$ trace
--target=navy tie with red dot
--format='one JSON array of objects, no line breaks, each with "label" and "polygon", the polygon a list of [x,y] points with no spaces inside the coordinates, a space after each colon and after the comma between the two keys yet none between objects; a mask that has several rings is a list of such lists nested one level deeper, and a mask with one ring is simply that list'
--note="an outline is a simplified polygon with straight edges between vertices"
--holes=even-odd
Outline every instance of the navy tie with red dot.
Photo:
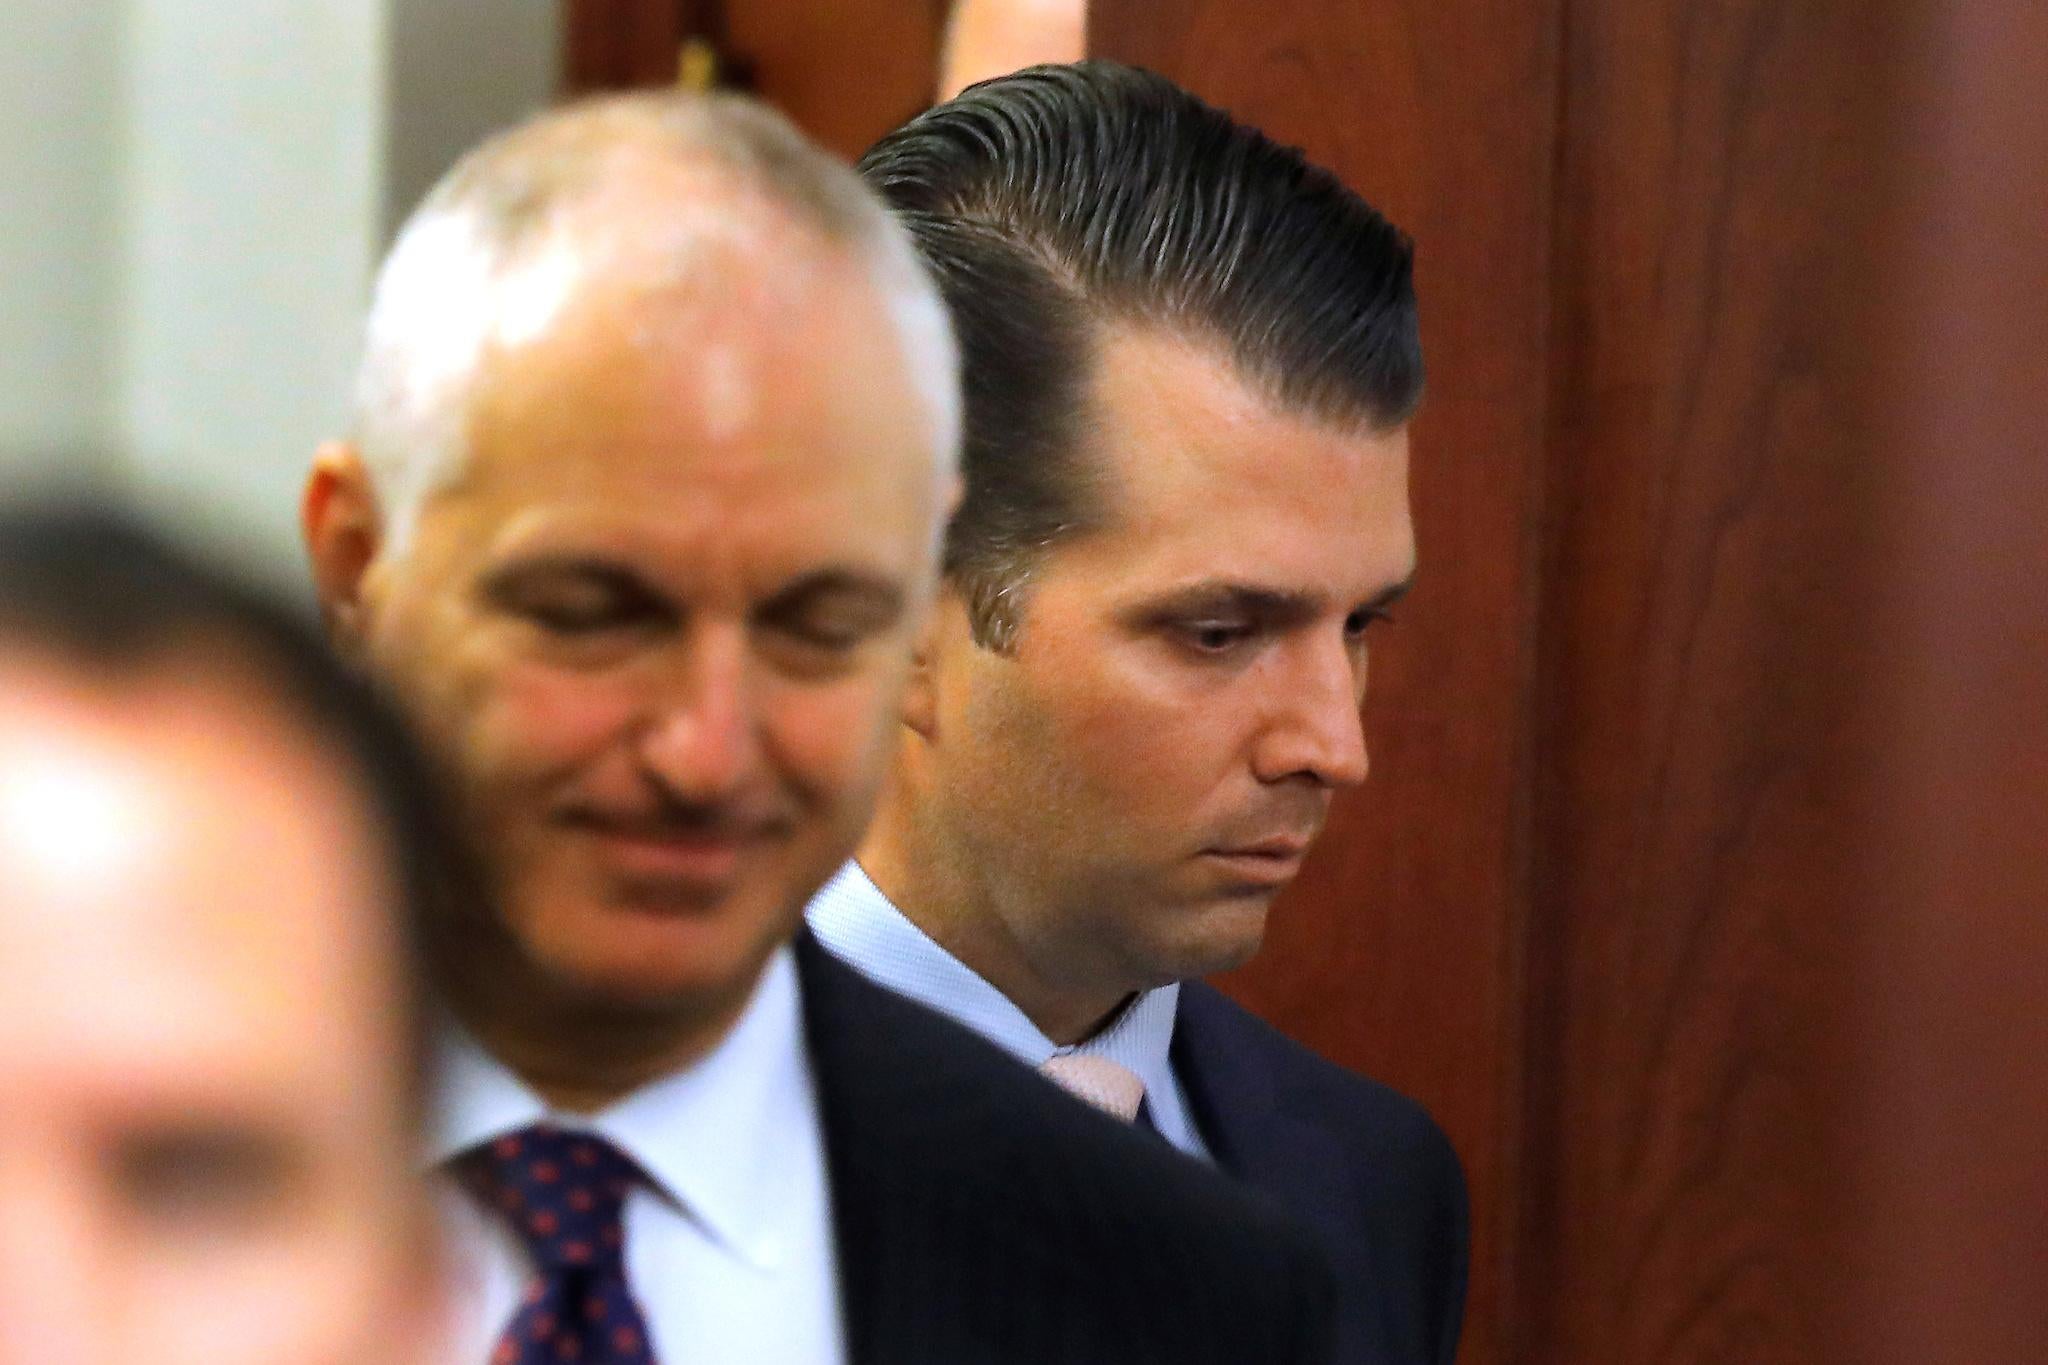
[{"label": "navy tie with red dot", "polygon": [[485,1206],[504,1218],[527,1246],[537,1273],[490,1359],[492,1365],[559,1365],[565,1361],[590,1365],[655,1365],[644,1319],[628,1288],[624,1267],[622,1210],[626,1194],[646,1177],[633,1160],[602,1138],[538,1123],[478,1147],[456,1159],[455,1171]]}]

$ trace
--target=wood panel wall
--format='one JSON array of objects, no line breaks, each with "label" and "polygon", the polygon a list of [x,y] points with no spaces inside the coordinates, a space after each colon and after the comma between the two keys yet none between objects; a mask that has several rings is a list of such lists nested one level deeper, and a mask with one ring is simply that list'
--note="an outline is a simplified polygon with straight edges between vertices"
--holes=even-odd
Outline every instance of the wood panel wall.
[{"label": "wood panel wall", "polygon": [[2048,7],[2022,0],[1980,0],[1972,5],[1918,5],[1898,23],[1895,135],[1884,156],[1893,190],[1882,219],[1883,266],[1863,292],[1875,342],[1863,386],[1886,465],[1879,559],[1887,571],[1873,609],[1870,826],[1860,879],[1870,892],[1851,955],[1859,1003],[1849,1065],[1856,1082],[1839,1114],[1845,1290],[1831,1307],[1844,1358],[1886,1363],[2040,1359],[2048,1331],[2048,816],[2048,328]]},{"label": "wood panel wall", "polygon": [[569,95],[670,84],[677,80],[681,45],[686,34],[700,32],[713,20],[698,14],[693,0],[565,0],[563,15],[563,93]]},{"label": "wood panel wall", "polygon": [[1511,1302],[1526,1361],[1804,1362],[1827,1358],[1818,1310],[1830,1265],[1831,1144],[1843,1041],[1830,1033],[1855,1004],[1846,953],[1856,939],[1865,706],[1874,646],[1868,596],[1884,582],[1875,533],[1886,464],[1858,369],[1868,358],[1865,294],[1875,262],[1893,92],[1881,6],[1742,0],[1710,6],[1594,0],[1570,6],[1563,32],[1548,447],[1529,914],[1520,1279]]},{"label": "wood panel wall", "polygon": [[678,55],[685,41],[698,40],[718,55],[720,82],[750,91],[780,108],[816,140],[849,159],[931,102],[936,84],[947,0],[864,0],[859,5],[830,0],[564,0],[564,92],[570,94],[671,84],[679,78]]},{"label": "wood panel wall", "polygon": [[2048,877],[2048,625],[2037,588],[2013,595],[2019,565],[2048,570],[2047,136],[2048,14],[2005,4],[1640,0],[1265,1],[1255,23],[1224,0],[1095,0],[1091,51],[1160,69],[1335,167],[1417,236],[1432,390],[1418,429],[1414,484],[1423,584],[1374,666],[1374,776],[1279,915],[1269,949],[1232,987],[1296,1034],[1423,1097],[1464,1153],[1478,1210],[1467,1362],[1983,1361],[2033,1358],[2048,1330],[2047,918],[2037,911]]}]

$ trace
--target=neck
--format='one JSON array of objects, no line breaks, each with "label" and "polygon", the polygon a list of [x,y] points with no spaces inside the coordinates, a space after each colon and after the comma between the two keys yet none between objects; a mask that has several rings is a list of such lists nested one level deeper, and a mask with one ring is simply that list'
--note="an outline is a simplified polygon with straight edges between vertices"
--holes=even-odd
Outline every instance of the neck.
[{"label": "neck", "polygon": [[609,1107],[642,1087],[687,1068],[715,1049],[736,1022],[740,1006],[709,1021],[684,1021],[617,1011],[562,1011],[548,1018],[527,1005],[517,1021],[474,1011],[457,1011],[482,1046],[553,1107],[569,1113],[592,1114]]},{"label": "neck", "polygon": [[1022,887],[998,884],[934,830],[934,822],[913,816],[898,782],[884,799],[856,855],[862,869],[891,902],[938,945],[1001,992],[1050,1040],[1061,1047],[1085,1041],[1116,1015],[1134,991],[1128,984],[1087,978],[1048,953],[1034,950],[1033,940],[1017,927],[1051,920],[1017,901]]},{"label": "neck", "polygon": [[598,1112],[648,1084],[686,1068],[714,1050],[734,1026],[750,998],[754,981],[711,1008],[621,1004],[567,991],[509,952],[473,946],[460,955],[440,954],[435,980],[438,996],[478,1043],[553,1108],[580,1115]]}]

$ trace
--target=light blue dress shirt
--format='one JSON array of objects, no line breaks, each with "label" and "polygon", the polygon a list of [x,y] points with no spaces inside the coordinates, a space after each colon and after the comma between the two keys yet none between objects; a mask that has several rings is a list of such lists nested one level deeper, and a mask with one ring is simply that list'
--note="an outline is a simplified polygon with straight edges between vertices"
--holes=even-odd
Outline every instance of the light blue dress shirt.
[{"label": "light blue dress shirt", "polygon": [[1179,990],[1177,983],[1138,994],[1103,1031],[1072,1047],[1058,1047],[1008,998],[919,929],[879,889],[856,862],[849,861],[808,905],[805,918],[823,946],[873,980],[958,1021],[1035,1069],[1057,1054],[1075,1053],[1105,1057],[1127,1067],[1145,1083],[1147,1111],[1160,1134],[1178,1150],[1208,1162],[1211,1156],[1193,1122],[1184,1092],[1171,1067],[1170,1054]]}]

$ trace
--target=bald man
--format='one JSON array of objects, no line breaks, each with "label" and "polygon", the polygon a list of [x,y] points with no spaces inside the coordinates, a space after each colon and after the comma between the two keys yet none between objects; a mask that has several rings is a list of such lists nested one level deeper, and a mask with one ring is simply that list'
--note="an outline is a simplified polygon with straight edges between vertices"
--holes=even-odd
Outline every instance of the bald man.
[{"label": "bald man", "polygon": [[1208,1174],[1076,1104],[956,1027],[867,983],[797,934],[803,903],[851,850],[873,805],[917,631],[935,595],[938,544],[956,483],[957,361],[943,306],[900,230],[858,180],[762,108],[734,100],[639,95],[555,112],[487,144],[458,165],[415,213],[383,269],[372,310],[353,439],[320,452],[303,503],[306,544],[334,638],[402,696],[451,763],[498,884],[494,901],[454,905],[423,927],[431,974],[451,1021],[448,1082],[434,1156],[446,1176],[467,1278],[466,1359],[771,1362],[1297,1361],[1323,1358],[1328,1274],[1291,1229]]},{"label": "bald man", "polygon": [[425,1365],[436,1358],[439,1281],[430,1207],[415,1170],[420,1081],[416,993],[401,948],[399,907],[430,892],[447,849],[416,764],[393,725],[332,662],[314,632],[111,517],[74,511],[0,513],[0,1117],[0,1365]]}]

